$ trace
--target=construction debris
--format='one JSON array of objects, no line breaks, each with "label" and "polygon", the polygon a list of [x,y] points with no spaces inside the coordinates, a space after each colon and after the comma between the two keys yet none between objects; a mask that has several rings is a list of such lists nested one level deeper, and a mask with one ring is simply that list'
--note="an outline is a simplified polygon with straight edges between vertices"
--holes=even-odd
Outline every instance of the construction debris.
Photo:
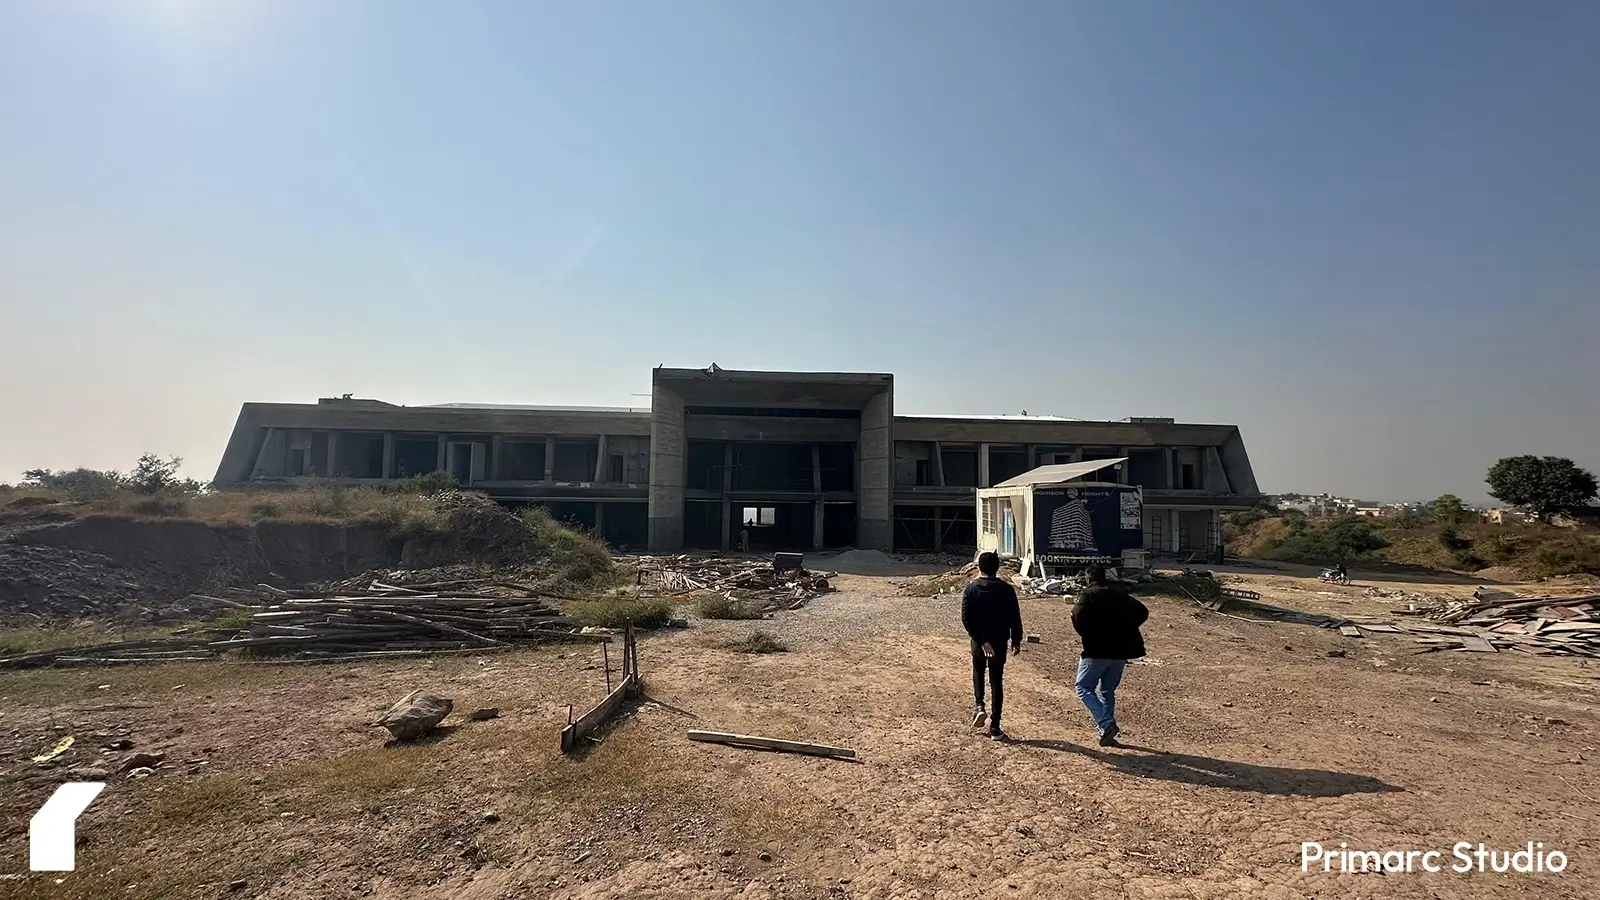
[{"label": "construction debris", "polygon": [[598,742],[591,734],[617,713],[626,698],[640,696],[644,689],[638,666],[636,633],[630,623],[624,630],[621,665],[623,678],[614,688],[610,688],[609,657],[606,663],[606,675],[608,686],[608,695],[599,703],[574,721],[569,707],[569,722],[560,735],[560,745],[563,753],[573,752],[584,738]]},{"label": "construction debris", "polygon": [[[404,586],[367,578],[340,581],[319,590],[289,591],[263,584],[252,591],[234,588],[226,597],[199,597],[219,608],[256,610],[242,628],[216,628],[202,636],[171,640],[131,641],[42,652],[0,660],[0,669],[210,659],[229,650],[243,650],[259,654],[291,654],[300,659],[333,660],[402,656],[455,651],[484,651],[540,641],[583,639],[574,620],[566,617],[531,586],[486,578],[459,579]],[[607,640],[603,634],[586,639]]]},{"label": "construction debris", "polygon": [[770,750],[851,760],[857,759],[857,752],[853,749],[819,744],[731,733],[691,730],[686,733],[689,740],[718,743],[749,748]]},{"label": "construction debris", "polygon": [[1420,617],[1429,621],[1394,622],[1354,620],[1362,631],[1409,634],[1429,652],[1444,650],[1495,652],[1508,649],[1535,655],[1577,656],[1600,659],[1600,594],[1570,597],[1502,597],[1436,600],[1427,605],[1393,611],[1400,615]]},{"label": "construction debris", "polygon": [[785,560],[781,570],[775,563],[757,560],[689,555],[665,556],[646,556],[637,558],[641,584],[675,596],[697,593],[720,594],[733,601],[761,604],[761,612],[800,608],[820,594],[834,590],[828,581],[837,575],[832,572],[810,572],[791,559]]}]

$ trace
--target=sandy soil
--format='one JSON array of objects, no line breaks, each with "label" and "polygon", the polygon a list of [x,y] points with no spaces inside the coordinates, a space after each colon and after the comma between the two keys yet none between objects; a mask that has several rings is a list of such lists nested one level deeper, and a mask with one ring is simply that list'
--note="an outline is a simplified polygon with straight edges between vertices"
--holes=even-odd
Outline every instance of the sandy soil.
[{"label": "sandy soil", "polygon": [[[649,696],[575,760],[555,752],[568,704],[590,705],[606,690],[598,649],[566,646],[502,655],[354,666],[173,665],[154,668],[0,675],[0,873],[0,895],[11,897],[741,898],[1170,897],[1600,897],[1600,720],[1596,666],[1508,654],[1416,653],[1403,637],[1354,639],[1307,626],[1247,622],[1201,611],[1185,600],[1150,598],[1149,658],[1129,670],[1118,705],[1129,748],[1101,750],[1071,685],[1076,648],[1063,601],[1025,600],[1026,627],[1044,638],[1008,667],[1007,744],[992,743],[967,728],[971,682],[955,597],[905,597],[892,576],[841,576],[842,591],[764,623],[706,623],[646,640],[639,651]],[[1443,849],[1463,840],[1513,850],[1533,840],[1570,858],[1564,874],[1302,874],[1301,841],[1363,849]],[[95,749],[122,735],[167,757],[152,778],[117,777],[80,821],[79,870],[56,876],[24,873],[27,817],[54,788],[87,765],[114,769],[131,752]],[[496,704],[503,718],[458,726],[424,745],[391,749],[366,722],[415,686],[455,697],[459,711]],[[1292,574],[1239,569],[1241,582],[1282,606],[1379,614],[1396,601],[1368,595],[1369,580],[1333,590]],[[747,732],[853,746],[858,764],[687,742],[685,728]],[[749,657],[716,646],[757,626],[785,640],[791,652]],[[78,742],[53,769],[25,761],[69,732]],[[1470,592],[1472,585],[1387,581],[1384,590]]]}]

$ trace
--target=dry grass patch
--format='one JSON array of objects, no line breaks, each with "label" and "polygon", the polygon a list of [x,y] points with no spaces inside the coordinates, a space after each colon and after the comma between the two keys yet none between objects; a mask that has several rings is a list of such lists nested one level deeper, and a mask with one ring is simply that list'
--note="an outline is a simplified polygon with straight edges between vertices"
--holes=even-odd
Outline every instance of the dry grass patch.
[{"label": "dry grass patch", "polygon": [[757,630],[752,633],[725,641],[720,645],[725,649],[735,652],[751,654],[765,654],[786,652],[790,649],[787,644],[770,633],[761,630]]},{"label": "dry grass patch", "polygon": [[592,599],[570,601],[566,606],[569,613],[588,625],[603,627],[622,627],[631,622],[638,627],[651,629],[664,627],[674,611],[672,604],[666,598],[615,596],[606,596]]}]

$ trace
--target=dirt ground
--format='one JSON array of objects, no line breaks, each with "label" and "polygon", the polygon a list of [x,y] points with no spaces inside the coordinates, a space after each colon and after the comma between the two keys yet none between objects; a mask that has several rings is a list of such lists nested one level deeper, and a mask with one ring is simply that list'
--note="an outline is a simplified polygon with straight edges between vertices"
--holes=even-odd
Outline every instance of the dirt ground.
[{"label": "dirt ground", "polygon": [[[0,897],[503,898],[567,897],[912,898],[1559,897],[1600,897],[1599,666],[1513,654],[1425,653],[1399,635],[1354,639],[1309,626],[1255,623],[1202,611],[1186,600],[1153,596],[1146,635],[1151,657],[1130,668],[1117,702],[1128,748],[1101,750],[1072,686],[1076,646],[1063,600],[1025,599],[1025,625],[1044,639],[1007,666],[1006,745],[970,730],[970,673],[956,596],[906,597],[894,576],[841,576],[839,592],[765,622],[704,622],[644,639],[639,654],[648,696],[576,759],[556,752],[569,702],[584,709],[605,693],[602,650],[573,645],[417,662],[324,666],[213,663],[0,674]],[[1441,849],[1447,870],[1458,840],[1510,851],[1534,841],[1569,858],[1564,874],[1302,874],[1302,841],[1367,850]],[[59,782],[93,777],[104,768],[108,788],[80,820],[77,871],[26,874],[27,820]],[[1239,568],[1240,583],[1287,607],[1380,615],[1397,602],[1364,589],[1469,593],[1473,585],[1357,580],[1351,588],[1329,588],[1299,574]],[[501,719],[456,724],[422,745],[388,748],[370,722],[392,701],[420,686],[454,697],[458,711],[499,705]],[[853,746],[857,763],[687,742],[687,728],[743,732]],[[717,646],[758,626],[788,643],[790,652],[751,657]],[[164,751],[165,763],[141,780],[115,774],[118,763],[136,751]],[[51,768],[27,761],[68,733],[77,743]],[[133,750],[96,749],[125,736]]]}]

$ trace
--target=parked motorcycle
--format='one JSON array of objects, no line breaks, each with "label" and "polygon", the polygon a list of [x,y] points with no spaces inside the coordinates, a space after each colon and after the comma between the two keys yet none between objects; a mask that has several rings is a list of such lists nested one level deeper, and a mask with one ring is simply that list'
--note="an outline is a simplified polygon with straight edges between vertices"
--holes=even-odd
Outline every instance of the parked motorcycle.
[{"label": "parked motorcycle", "polygon": [[1335,568],[1324,569],[1319,580],[1324,583],[1329,583],[1343,585],[1349,585],[1350,581],[1348,574]]}]

